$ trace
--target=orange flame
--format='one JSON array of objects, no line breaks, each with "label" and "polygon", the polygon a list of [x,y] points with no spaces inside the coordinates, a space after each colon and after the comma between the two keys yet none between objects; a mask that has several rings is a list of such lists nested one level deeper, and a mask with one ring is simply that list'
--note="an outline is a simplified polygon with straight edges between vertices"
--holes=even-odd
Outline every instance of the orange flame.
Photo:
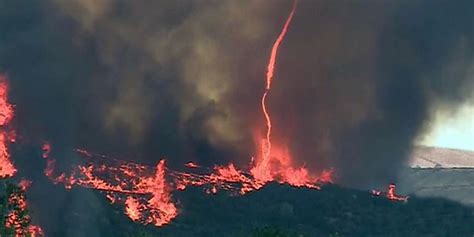
[{"label": "orange flame", "polygon": [[0,126],[4,126],[10,122],[14,115],[13,107],[8,101],[8,93],[9,87],[7,81],[6,76],[2,75],[0,75]]},{"label": "orange flame", "polygon": [[[392,183],[392,184],[389,185],[388,188],[387,192],[385,193],[385,197],[390,200],[395,201],[407,201],[409,197],[407,196],[396,195],[396,185]],[[372,190],[371,193],[375,196],[380,196],[384,193],[382,191],[376,190]]]},{"label": "orange flame", "polygon": [[49,157],[51,150],[51,146],[49,142],[45,142],[42,146],[42,150],[43,152],[42,156],[45,160],[46,159]]},{"label": "orange flame", "polygon": [[284,39],[295,13],[297,4],[297,0],[294,0],[292,8],[279,35],[273,45],[268,63],[266,77],[266,85],[265,90],[261,99],[261,107],[266,123],[266,135],[260,144],[261,153],[261,157],[254,162],[251,173],[258,183],[263,184],[270,181],[276,180],[280,182],[296,186],[303,186],[315,188],[315,182],[332,182],[331,176],[333,170],[328,171],[324,170],[320,177],[312,175],[305,167],[295,168],[294,167],[293,161],[287,149],[282,148],[286,146],[277,147],[272,144],[272,122],[270,113],[267,107],[267,100],[272,84],[278,51],[279,47]]},{"label": "orange flame", "polygon": [[265,182],[272,180],[268,173],[269,168],[268,166],[271,160],[272,150],[271,134],[272,132],[272,124],[270,114],[267,108],[266,101],[268,94],[270,91],[273,78],[275,65],[279,47],[285,36],[289,27],[296,9],[297,4],[297,0],[294,0],[293,4],[292,9],[283,27],[272,48],[267,68],[266,79],[266,84],[265,91],[262,97],[261,101],[261,105],[263,113],[265,118],[267,130],[266,133],[266,137],[261,147],[262,153],[262,159],[259,166],[254,174],[256,178],[261,180]]},{"label": "orange flame", "polygon": [[41,227],[37,225],[30,225],[28,228],[29,235],[32,237],[39,237],[44,236],[44,233]]},{"label": "orange flame", "polygon": [[29,215],[25,213],[27,208],[27,203],[25,193],[26,189],[31,185],[31,181],[22,179],[19,184],[21,191],[16,191],[12,192],[8,198],[8,208],[12,209],[7,213],[4,225],[7,228],[13,229],[15,237],[33,236],[32,237],[44,236],[42,229],[38,226],[29,224],[31,219]]},{"label": "orange flame", "polygon": [[4,178],[13,176],[17,171],[10,159],[10,155],[8,149],[8,143],[14,141],[14,137],[10,136],[15,134],[9,130],[7,126],[8,126],[14,115],[13,107],[8,101],[8,84],[4,75],[0,75],[0,178]]},{"label": "orange flame", "polygon": [[7,147],[9,140],[6,133],[2,131],[0,131],[0,178],[12,177],[16,172],[17,171],[10,159],[10,155]]},{"label": "orange flame", "polygon": [[141,214],[140,205],[137,199],[134,198],[130,196],[126,198],[125,205],[125,212],[130,219],[136,222],[138,222],[140,219],[142,215]]},{"label": "orange flame", "polygon": [[191,161],[187,163],[184,165],[188,168],[199,168],[200,166],[196,163]]},{"label": "orange flame", "polygon": [[220,189],[227,190],[233,192],[235,191],[240,194],[244,194],[257,189],[261,188],[263,185],[259,183],[248,174],[236,168],[233,164],[230,164],[226,166],[215,166],[213,172],[210,174],[195,174],[191,173],[174,171],[172,174],[175,178],[176,185],[176,189],[180,190],[184,190],[188,186],[209,186],[209,189],[205,191],[208,193],[216,193],[218,188]]},{"label": "orange flame", "polygon": [[387,194],[387,198],[391,200],[400,201],[407,201],[408,199],[408,197],[406,196],[401,196],[396,194],[396,185],[394,184],[390,184],[388,188]]},{"label": "orange flame", "polygon": [[[165,160],[161,160],[155,168],[152,176],[149,168],[138,164],[111,159],[105,159],[109,162],[113,162],[109,165],[103,164],[98,165],[91,163],[87,165],[80,165],[69,176],[63,173],[56,177],[53,176],[54,160],[48,158],[53,162],[45,169],[45,174],[52,179],[54,183],[63,183],[68,190],[75,185],[98,190],[105,192],[108,200],[112,203],[117,203],[122,202],[125,207],[125,214],[134,221],[144,224],[152,224],[156,226],[161,226],[166,224],[176,217],[178,212],[177,208],[171,199],[170,189],[166,183],[165,170]],[[77,149],[76,151],[86,159],[97,157],[83,149]]]}]

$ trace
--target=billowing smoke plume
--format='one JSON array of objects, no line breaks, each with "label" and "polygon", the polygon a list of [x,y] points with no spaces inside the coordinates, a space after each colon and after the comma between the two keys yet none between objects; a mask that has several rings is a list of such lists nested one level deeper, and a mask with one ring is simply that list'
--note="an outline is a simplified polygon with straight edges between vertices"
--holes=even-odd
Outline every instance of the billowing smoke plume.
[{"label": "billowing smoke plume", "polygon": [[[19,1],[0,0],[0,71],[8,74],[11,82],[11,101],[16,104],[18,129],[21,135],[32,141],[49,140],[55,148],[55,155],[66,163],[72,147],[86,147],[91,150],[154,164],[161,157],[167,157],[171,166],[194,160],[205,165],[233,162],[242,165],[248,164],[252,155],[258,154],[252,137],[264,123],[259,102],[263,90],[266,61],[273,42],[291,6],[291,1],[210,1],[168,0],[164,1],[80,0]],[[394,179],[398,168],[405,162],[415,138],[423,132],[434,108],[441,106],[452,108],[468,99],[473,88],[472,69],[474,30],[474,3],[465,0],[455,2],[433,0],[421,1],[302,1],[280,51],[274,82],[268,101],[275,125],[273,140],[287,143],[294,158],[315,171],[334,166],[338,183],[361,187],[385,183]]]}]

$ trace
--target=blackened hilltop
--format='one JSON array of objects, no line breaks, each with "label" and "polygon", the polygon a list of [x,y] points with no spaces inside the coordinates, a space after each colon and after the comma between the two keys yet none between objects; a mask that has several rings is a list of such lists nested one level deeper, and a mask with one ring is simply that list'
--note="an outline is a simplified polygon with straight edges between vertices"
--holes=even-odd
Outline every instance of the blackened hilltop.
[{"label": "blackened hilltop", "polygon": [[[67,190],[61,185],[55,185],[43,175],[42,170],[21,164],[19,158],[17,164],[21,171],[25,171],[24,167],[38,170],[37,174],[28,176],[34,182],[26,192],[33,223],[42,226],[47,237],[68,237],[149,236],[207,237],[218,236],[242,237],[249,236],[257,230],[266,227],[280,230],[289,235],[310,237],[317,236],[474,236],[474,210],[472,206],[464,206],[458,203],[439,198],[426,198],[418,191],[403,191],[407,180],[415,186],[419,183],[435,182],[443,185],[438,188],[459,196],[461,190],[445,187],[445,183],[464,182],[473,175],[470,170],[442,169],[410,169],[411,173],[420,175],[408,175],[398,183],[400,192],[414,193],[407,202],[391,201],[382,196],[372,196],[369,191],[345,188],[335,185],[326,185],[320,190],[293,187],[272,183],[260,190],[237,197],[221,191],[214,195],[207,194],[200,188],[190,187],[184,191],[173,192],[173,200],[177,202],[181,213],[169,225],[159,228],[137,224],[126,217],[123,206],[110,204],[101,192],[74,186],[71,190]],[[39,155],[27,153],[23,154],[15,154],[19,157],[24,157],[26,163],[34,156]],[[444,175],[446,172],[460,174],[455,177]],[[0,196],[5,196],[4,190],[0,189]]]},{"label": "blackened hilltop", "polygon": [[[42,226],[47,236],[90,236],[94,237],[121,236],[129,237],[142,236],[198,237],[227,236],[233,237],[258,236],[402,236],[474,236],[474,210],[472,206],[472,187],[473,167],[469,166],[474,152],[425,147],[418,147],[413,154],[413,168],[408,168],[400,176],[400,190],[405,193],[415,193],[407,202],[390,201],[382,196],[372,196],[370,192],[345,188],[334,185],[325,185],[321,191],[272,183],[262,189],[243,196],[233,196],[222,191],[214,195],[207,194],[200,188],[189,188],[185,191],[175,191],[172,198],[179,203],[180,213],[169,225],[159,228],[134,223],[123,214],[123,207],[118,205],[110,205],[99,191],[75,187],[68,191],[61,185],[55,185],[46,178],[38,167],[29,165],[32,157],[38,157],[38,154],[30,154],[29,149],[19,150],[26,153],[16,156],[25,158],[16,160],[20,171],[29,175],[28,180],[33,180],[34,184],[28,191],[36,189],[35,194],[27,195],[33,223]],[[5,219],[6,196],[5,191],[0,188],[1,216]],[[422,196],[438,196],[458,201],[469,206],[438,198],[422,198]],[[0,230],[0,236],[10,236],[11,230]],[[61,203],[60,209],[54,208],[56,203]]]},{"label": "blackened hilltop", "polygon": [[[93,230],[100,236],[176,236],[180,237],[265,236],[416,236],[467,236],[472,237],[474,233],[474,210],[456,203],[441,199],[411,197],[408,202],[401,202],[391,201],[383,197],[372,196],[369,192],[343,188],[333,185],[324,186],[321,191],[276,184],[270,184],[261,190],[242,196],[231,196],[226,193],[220,193],[213,195],[204,194],[202,190],[197,188],[191,188],[183,192],[174,193],[174,197],[182,208],[180,215],[170,224],[161,228],[140,225],[132,222],[121,213],[123,209],[110,206],[104,199],[103,206],[109,205],[106,211],[99,218],[95,217],[97,221],[98,230]],[[85,219],[90,212],[79,211],[64,219],[66,226],[72,226],[76,220]],[[255,234],[255,231],[264,227],[280,230],[284,235],[273,235]],[[81,192],[81,188],[74,188],[71,192]],[[88,210],[85,205],[81,210]]]}]

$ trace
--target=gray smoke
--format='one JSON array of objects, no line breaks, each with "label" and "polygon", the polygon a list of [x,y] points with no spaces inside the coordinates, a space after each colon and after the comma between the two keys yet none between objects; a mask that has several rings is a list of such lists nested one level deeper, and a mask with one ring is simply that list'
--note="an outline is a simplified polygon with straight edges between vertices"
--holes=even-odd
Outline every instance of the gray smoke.
[{"label": "gray smoke", "polygon": [[[135,1],[116,0],[26,1],[0,0],[0,71],[8,74],[11,84],[11,101],[16,104],[17,115],[16,120],[20,134],[35,142],[50,140],[55,150],[55,155],[67,163],[72,147],[85,147],[91,150],[151,164],[166,156],[171,166],[180,166],[191,159],[208,166],[232,161],[243,166],[257,153],[252,135],[264,122],[260,109],[260,97],[264,87],[264,76],[270,49],[291,7],[291,1],[253,1],[187,0]],[[433,110],[440,107],[452,109],[470,99],[474,85],[472,77],[474,28],[474,2],[466,0],[452,2],[439,0],[407,1],[320,1],[300,0],[294,20],[280,50],[275,79],[269,100],[269,104],[275,127],[274,133],[275,143],[287,143],[299,166],[305,164],[315,171],[334,166],[338,183],[358,187],[368,187],[394,181],[399,168],[405,163],[415,138],[425,131]]]}]

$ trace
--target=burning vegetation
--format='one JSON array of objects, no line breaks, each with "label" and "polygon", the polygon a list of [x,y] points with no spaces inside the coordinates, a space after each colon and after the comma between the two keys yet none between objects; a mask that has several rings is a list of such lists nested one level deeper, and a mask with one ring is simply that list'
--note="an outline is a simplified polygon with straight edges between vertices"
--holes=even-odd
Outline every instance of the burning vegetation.
[{"label": "burning vegetation", "polygon": [[55,159],[50,156],[52,145],[47,142],[42,145],[43,152],[42,157],[48,161],[43,173],[57,184],[62,183],[68,190],[75,185],[104,192],[111,203],[119,204],[124,207],[124,213],[132,220],[139,223],[160,226],[168,223],[178,215],[178,209],[172,198],[171,192],[175,190],[184,190],[189,186],[203,186],[206,193],[214,194],[223,189],[235,195],[241,195],[261,188],[269,182],[285,183],[293,186],[320,189],[319,184],[331,182],[333,170],[323,171],[322,175],[313,175],[304,167],[294,167],[293,158],[278,145],[272,143],[272,122],[270,112],[267,107],[267,101],[270,91],[277,59],[279,47],[284,39],[296,10],[297,1],[294,1],[291,11],[285,23],[272,48],[267,68],[266,85],[261,101],[261,107],[266,123],[266,136],[262,139],[258,138],[262,144],[257,144],[261,151],[261,155],[250,164],[251,168],[247,171],[239,169],[232,163],[222,166],[216,166],[209,170],[192,161],[185,164],[187,168],[196,172],[178,171],[166,169],[164,158],[154,168],[135,163],[109,158],[103,155],[96,155],[84,149],[77,149],[77,154],[83,157],[86,164],[72,167],[72,172],[67,173],[55,171]]},{"label": "burning vegetation", "polygon": [[27,207],[27,203],[25,193],[31,182],[26,180],[21,180],[18,186],[11,184],[7,184],[6,189],[7,197],[2,201],[2,205],[5,205],[4,211],[7,213],[2,213],[2,217],[4,217],[4,233],[0,233],[6,236],[23,237],[27,236],[34,237],[44,236],[42,229],[39,226],[31,224],[31,218],[28,212]]},{"label": "burning vegetation", "polygon": [[[74,186],[79,186],[103,192],[111,203],[123,206],[126,215],[135,222],[147,225],[162,226],[172,221],[179,213],[177,205],[173,199],[171,192],[184,190],[191,186],[203,187],[206,193],[215,195],[220,189],[235,195],[242,195],[260,189],[270,182],[276,182],[297,187],[304,187],[312,189],[320,189],[320,184],[332,182],[333,169],[324,170],[319,174],[313,174],[305,167],[296,167],[295,162],[284,144],[274,143],[272,139],[272,128],[277,125],[273,123],[267,103],[270,95],[280,45],[284,40],[296,11],[298,1],[294,0],[291,10],[280,32],[273,45],[268,62],[265,80],[265,89],[261,98],[260,105],[265,123],[264,137],[256,136],[257,146],[260,152],[250,164],[249,169],[245,170],[239,168],[232,163],[225,165],[217,165],[210,169],[191,161],[185,164],[187,171],[177,171],[168,169],[164,159],[160,160],[154,167],[111,158],[104,155],[98,155],[83,149],[76,149],[77,154],[83,158],[81,165],[74,166],[70,172],[59,172],[56,168],[56,159],[51,157],[52,145],[48,142],[44,142],[42,146],[42,158],[46,160],[46,166],[43,173],[54,183],[64,185],[66,189],[70,189]],[[14,176],[17,171],[12,162],[8,150],[8,143],[14,141],[14,130],[9,126],[14,114],[12,105],[8,103],[8,85],[6,78],[2,76],[0,82],[0,177],[5,178]],[[26,213],[26,201],[24,193],[31,182],[21,181],[21,189],[13,190],[8,198],[8,206],[18,206],[6,214],[5,227],[14,231],[16,236],[22,236],[28,233],[34,236],[42,235],[41,228],[29,224],[31,219]],[[387,198],[394,200],[407,200],[395,194],[395,186],[388,189]]]},{"label": "burning vegetation", "polygon": [[404,201],[404,202],[408,201],[409,196],[404,196],[396,194],[396,185],[392,183],[392,184],[389,185],[386,192],[384,192],[377,190],[372,190],[372,194],[375,196],[384,196],[388,199],[394,201]]},{"label": "burning vegetation", "polygon": [[[3,220],[4,228],[0,233],[0,236],[12,236],[19,237],[30,236],[32,237],[43,236],[43,231],[39,226],[31,224],[31,218],[28,213],[27,208],[27,203],[25,193],[27,189],[31,184],[30,180],[21,179],[17,186],[12,184],[6,184],[5,191],[6,195],[3,199],[1,205],[4,213],[0,213],[1,220]],[[10,124],[14,114],[14,107],[8,101],[8,83],[5,75],[0,75],[0,178],[9,178],[14,176],[17,172],[17,170],[14,166],[8,148],[10,142],[15,142],[15,132]]]},{"label": "burning vegetation", "polygon": [[[396,79],[379,82],[362,79],[359,80],[363,81],[360,91],[355,91],[353,96],[350,87],[352,84],[335,80],[337,84],[329,84],[329,87],[339,88],[344,86],[344,89],[338,90],[334,90],[339,94],[344,95],[334,99],[335,103],[343,101],[356,100],[364,101],[363,103],[344,106],[343,112],[337,109],[321,110],[321,117],[326,117],[329,119],[323,121],[330,123],[334,130],[330,132],[329,138],[323,138],[321,143],[323,148],[314,150],[324,150],[328,147],[338,147],[341,145],[340,153],[351,158],[360,159],[360,161],[346,162],[342,158],[337,169],[332,168],[322,169],[318,172],[314,172],[303,163],[299,162],[299,157],[307,157],[298,155],[294,151],[299,149],[293,147],[288,141],[294,142],[292,137],[285,130],[280,134],[278,129],[286,128],[287,124],[281,124],[277,117],[277,111],[272,109],[270,105],[272,93],[275,93],[272,86],[280,81],[275,79],[279,50],[284,41],[286,36],[290,29],[297,9],[298,1],[294,0],[290,10],[279,33],[271,46],[270,54],[266,66],[266,72],[263,84],[263,91],[256,93],[256,100],[252,101],[251,108],[255,107],[259,115],[258,119],[251,118],[252,125],[242,122],[248,129],[255,124],[261,124],[264,126],[257,126],[253,136],[249,135],[247,140],[254,139],[254,144],[249,145],[255,147],[255,153],[248,165],[244,167],[240,166],[235,160],[211,164],[204,162],[191,156],[183,156],[187,163],[183,163],[183,167],[178,169],[171,168],[172,166],[167,166],[170,161],[162,158],[157,162],[152,163],[129,161],[132,159],[119,159],[111,156],[93,153],[93,149],[76,149],[75,152],[80,159],[79,164],[70,164],[65,171],[59,164],[65,157],[55,157],[56,142],[61,139],[56,138],[43,143],[41,147],[42,153],[41,157],[45,163],[45,167],[42,171],[48,182],[64,186],[67,190],[75,187],[79,187],[87,189],[96,190],[104,195],[110,203],[117,205],[128,218],[134,222],[146,225],[150,225],[161,227],[173,221],[181,214],[180,209],[183,205],[176,197],[183,193],[182,191],[187,190],[194,189],[198,187],[208,194],[218,197],[221,192],[227,193],[231,196],[246,195],[245,197],[251,196],[246,194],[262,189],[272,183],[285,184],[286,188],[299,187],[303,187],[305,191],[310,190],[320,190],[322,184],[333,182],[335,172],[343,173],[341,166],[349,173],[353,170],[358,170],[347,177],[364,176],[360,173],[368,173],[367,178],[362,178],[370,181],[372,173],[377,174],[381,172],[365,172],[365,164],[375,157],[379,157],[379,152],[387,150],[394,146],[395,153],[390,154],[376,165],[377,169],[383,169],[391,166],[392,162],[385,162],[385,159],[389,159],[401,157],[406,149],[397,149],[408,147],[411,143],[410,137],[417,132],[418,126],[425,118],[424,110],[425,104],[421,103],[423,98],[420,94],[418,84],[413,80],[412,75],[404,76],[408,82],[400,81],[398,73],[399,68],[390,68],[391,62],[397,67],[401,64],[397,61],[393,61],[386,62],[388,70],[375,70],[378,71],[394,71]],[[8,84],[5,76],[0,76],[0,178],[17,178],[20,167],[12,158],[9,151],[9,145],[16,140],[16,132],[11,123],[14,116],[14,106],[8,102]],[[34,236],[42,236],[41,228],[30,224],[31,219],[27,212],[27,203],[25,193],[29,185],[36,185],[23,179],[19,184],[20,188],[11,188],[5,200],[9,209],[3,216],[5,220],[3,225],[16,236],[22,236],[26,234]],[[140,137],[142,131],[148,129],[137,124],[135,119],[122,119],[122,114],[136,114],[120,107],[106,111],[114,116],[113,122],[107,121],[107,125],[118,123],[133,123],[132,130],[138,134],[131,133],[132,138]],[[386,191],[373,190],[371,195],[385,198],[371,198],[377,201],[384,201],[388,203],[397,203],[396,201],[406,202],[408,197],[397,194],[395,184],[390,184]],[[341,65],[344,70],[335,67],[334,71],[328,69],[328,74],[337,74],[337,76],[343,78],[350,74],[345,74],[346,67],[350,68],[352,58],[348,57],[349,59]],[[381,142],[374,145],[377,149],[369,149],[367,145],[379,140],[381,134],[384,135],[388,134],[389,142],[385,143]],[[344,117],[348,114],[353,115],[357,118],[346,121],[341,120],[341,126],[336,122],[329,121],[336,117]],[[333,62],[338,62],[339,58],[332,55],[332,52],[327,62],[322,59],[321,64],[330,64]],[[372,74],[370,73],[356,71],[357,78],[371,78]],[[416,105],[420,104],[420,107],[414,107],[406,106],[406,98],[420,102],[418,103],[409,103]],[[315,143],[313,139],[309,141],[303,141],[302,150],[306,149],[310,150],[308,144]],[[377,34],[371,35],[370,36],[356,42],[371,42],[372,37],[379,38]],[[400,99],[396,98],[399,91],[408,93],[405,99]],[[202,54],[201,50],[212,55],[212,50],[205,49],[194,50],[196,54]],[[416,119],[399,119],[407,114],[415,114]],[[293,209],[287,205],[283,207],[285,213],[290,215]],[[403,136],[398,137],[398,131],[392,132],[398,128],[408,128],[402,131]],[[382,44],[391,49],[399,47],[392,47],[393,42],[389,41]],[[131,97],[133,102],[137,102],[134,93],[126,94],[126,98]],[[421,56],[412,61],[418,61],[422,62],[430,60]],[[369,129],[357,127],[360,124],[366,125],[369,124],[374,126]],[[403,66],[400,71],[412,73],[410,64],[407,71]],[[316,131],[314,136],[316,141],[317,137],[326,131]],[[336,138],[332,138],[332,132],[344,134]],[[82,142],[68,144],[67,149],[73,147]],[[294,136],[300,139],[305,138],[304,133]],[[325,163],[318,168],[327,167],[332,167],[328,163],[320,162]],[[222,102],[225,108],[234,103]],[[324,102],[321,107],[332,107],[333,104],[329,105]],[[366,45],[368,51],[379,52]],[[305,97],[300,100],[312,100],[314,97]],[[306,120],[304,118],[297,118],[295,123]],[[357,65],[352,68],[362,68],[367,65]],[[345,55],[345,52],[340,52],[336,50],[335,54]],[[403,144],[396,144],[395,140],[401,140]],[[328,153],[322,152],[329,157],[333,154],[328,151]],[[367,97],[359,98],[359,94],[368,95]],[[301,88],[295,88],[296,93],[300,93]],[[305,88],[302,92],[307,92],[312,88]],[[140,98],[139,103],[148,104]],[[179,137],[178,142],[181,146],[181,140],[186,140]],[[401,30],[401,35],[410,35]],[[411,44],[402,43],[401,46],[407,45],[411,47]],[[182,110],[186,112],[187,108],[179,108],[178,110]],[[413,75],[418,75],[418,71],[414,70]],[[331,41],[331,36],[323,41]],[[135,87],[125,83],[125,87]],[[432,57],[430,53],[429,58],[444,58],[442,57]],[[320,71],[325,71],[327,68],[319,68]],[[175,34],[179,35],[180,30],[176,30]],[[393,52],[390,50],[388,55],[392,56]],[[304,126],[298,130],[303,130],[308,126]],[[303,117],[307,114],[305,109],[303,116],[297,115]],[[143,117],[137,115],[138,121]],[[332,101],[330,100],[325,97],[322,100]],[[430,83],[422,82],[423,86]],[[349,37],[334,37],[340,39]],[[374,100],[377,105],[371,105]],[[394,164],[399,162],[394,159],[393,159]],[[434,65],[441,65],[437,61]],[[127,104],[134,104],[127,100]],[[211,141],[209,146],[215,145]],[[383,199],[387,199],[394,202],[389,202]],[[376,115],[371,115],[374,110]],[[115,57],[103,57],[109,59]],[[41,136],[39,140],[46,138]],[[345,140],[339,144],[339,140]],[[379,77],[376,73],[374,78]],[[353,54],[349,56],[356,58]],[[354,84],[360,83],[357,80]],[[377,130],[383,131],[380,134]],[[248,157],[253,153],[249,152]],[[322,44],[322,48],[327,45]],[[346,87],[350,88],[346,92]],[[380,87],[383,91],[378,91]],[[345,97],[348,93],[350,97]],[[420,113],[410,113],[415,111]],[[318,124],[322,124],[318,119]],[[90,148],[86,144],[84,147]],[[366,196],[371,196],[367,192]],[[352,199],[347,202],[352,203]],[[389,38],[398,38],[396,37],[386,37]],[[333,28],[331,25],[327,28]],[[344,44],[346,41],[340,41]],[[340,48],[346,49],[346,46]],[[185,74],[194,74],[186,72]],[[380,108],[377,107],[380,102]],[[358,167],[349,167],[353,165]],[[351,217],[352,214],[346,214]],[[189,125],[194,129],[193,125]],[[225,129],[221,129],[226,133]],[[246,151],[249,149],[241,149]],[[98,112],[92,109],[93,112]],[[385,78],[383,74],[381,77]],[[441,85],[444,83],[437,83]]]},{"label": "burning vegetation", "polygon": [[[166,168],[164,158],[156,166],[152,167],[130,162],[109,158],[103,155],[96,155],[84,149],[77,149],[77,154],[84,158],[84,165],[73,167],[70,173],[56,171],[56,160],[51,156],[52,146],[49,142],[44,142],[42,146],[42,158],[46,159],[46,166],[43,173],[55,184],[62,184],[69,190],[75,185],[96,190],[103,192],[111,203],[122,205],[124,209],[124,213],[132,220],[139,223],[160,226],[168,223],[178,215],[178,209],[172,198],[171,192],[175,190],[184,190],[189,186],[203,186],[206,193],[214,194],[221,190],[225,190],[235,195],[242,195],[261,188],[269,182],[285,183],[293,186],[319,189],[318,184],[331,182],[332,170],[323,172],[320,176],[311,174],[305,167],[294,167],[294,162],[288,152],[283,152],[282,146],[272,143],[272,122],[270,112],[267,106],[267,101],[270,91],[277,59],[279,47],[284,39],[296,10],[297,1],[294,1],[291,11],[285,23],[272,48],[267,68],[265,90],[261,99],[261,108],[266,124],[265,136],[258,145],[262,153],[250,164],[251,168],[247,171],[239,169],[232,163],[222,166],[215,166],[211,171],[193,162],[188,162],[184,166],[196,172],[174,171]],[[1,114],[0,123],[0,176],[4,178],[11,177],[16,173],[8,151],[8,143],[13,141],[12,130],[9,125],[13,115],[13,106],[8,103],[8,84],[3,76],[0,81],[0,110]],[[7,218],[5,224],[6,228],[14,229],[17,236],[21,236],[27,233],[34,235],[41,235],[40,227],[33,226],[28,229],[23,228],[30,220],[29,216],[21,214],[26,211],[26,203],[24,192],[30,183],[21,181],[21,190],[14,191],[8,199],[9,205],[15,205],[19,207],[7,214]]]},{"label": "burning vegetation", "polygon": [[[137,222],[159,226],[170,222],[178,213],[176,206],[171,199],[170,190],[183,190],[190,186],[204,186],[207,193],[214,194],[220,189],[229,191],[236,194],[244,194],[262,188],[266,183],[274,181],[300,187],[319,189],[318,183],[324,183],[331,182],[332,171],[324,171],[321,176],[312,175],[305,167],[295,168],[291,156],[287,153],[282,152],[280,147],[272,144],[272,122],[270,113],[267,107],[267,100],[271,87],[279,48],[286,34],[296,10],[297,1],[294,1],[291,11],[285,23],[272,48],[267,68],[266,85],[261,101],[261,106],[266,123],[266,135],[261,144],[261,155],[251,164],[252,168],[248,171],[239,170],[233,163],[226,166],[215,166],[211,173],[194,173],[168,170],[169,175],[174,179],[171,184],[166,181],[166,172],[165,161],[161,160],[154,169],[141,165],[133,163],[107,159],[108,164],[93,164],[96,160],[90,152],[82,149],[77,151],[84,157],[91,160],[88,165],[77,167],[70,176],[62,173],[58,177],[53,177],[52,167],[55,161],[48,161],[48,166],[44,173],[48,175],[55,183],[62,183],[68,188],[77,185],[102,191],[106,193],[109,200],[114,203],[122,203],[129,218]],[[43,157],[47,157],[51,148],[49,144],[44,144],[43,149]],[[201,168],[195,162],[189,162],[184,166],[194,169]]]},{"label": "burning vegetation", "polygon": [[8,101],[8,84],[5,76],[0,74],[0,177],[3,178],[12,177],[17,171],[12,162],[10,158],[10,154],[8,150],[8,143],[14,140],[14,131],[10,128],[10,123],[14,115],[13,107]]}]

